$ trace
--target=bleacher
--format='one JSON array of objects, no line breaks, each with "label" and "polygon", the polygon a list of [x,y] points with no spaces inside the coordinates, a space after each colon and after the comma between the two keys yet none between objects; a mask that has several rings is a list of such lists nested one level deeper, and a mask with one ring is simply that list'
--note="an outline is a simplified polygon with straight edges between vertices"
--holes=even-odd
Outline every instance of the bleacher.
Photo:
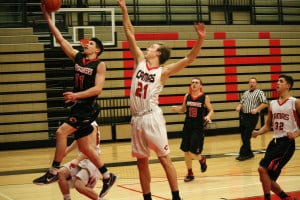
[{"label": "bleacher", "polygon": [[47,97],[45,81],[44,50],[44,44],[38,42],[38,37],[33,34],[32,28],[2,28],[0,34],[0,69],[1,74],[0,83],[1,87],[0,92],[0,133],[1,149],[9,148],[9,144],[29,141],[33,143],[36,141],[48,139]]},{"label": "bleacher", "polygon": [[[208,36],[200,56],[192,65],[173,76],[168,81],[161,95],[162,99],[161,108],[162,106],[167,122],[167,127],[171,134],[180,132],[182,128],[182,124],[184,116],[172,113],[170,105],[181,103],[183,96],[187,91],[191,78],[195,76],[200,76],[204,83],[204,90],[211,98],[215,111],[213,130],[207,130],[208,134],[224,133],[228,132],[237,131],[238,123],[238,115],[235,111],[235,106],[238,104],[239,94],[248,88],[248,79],[253,76],[257,77],[260,83],[260,87],[267,93],[269,100],[273,98],[271,90],[276,76],[281,73],[289,73],[299,79],[299,53],[300,38],[295,38],[296,34],[300,29],[293,26],[263,26],[259,27],[255,26],[239,26],[237,32],[237,27],[227,26],[207,26]],[[193,38],[192,26],[189,27],[190,31],[187,31],[187,27],[180,26],[176,27],[172,26],[172,31],[170,35],[178,33],[178,40],[165,40],[164,42],[173,48],[170,62],[175,61],[183,56],[188,50],[188,38]],[[120,84],[124,83],[125,88],[129,87],[123,77],[119,77],[119,79],[107,80],[108,88],[103,92],[102,97],[111,97],[116,89],[115,95],[127,95],[120,88]],[[115,60],[108,60],[109,72],[115,66],[114,74],[123,74],[121,54]],[[140,41],[139,44],[142,48],[146,48],[150,41]],[[163,34],[171,30],[169,27],[159,29]],[[145,27],[136,27],[137,34],[144,30]],[[295,96],[299,91],[299,83],[295,85]],[[281,40],[280,35],[290,35],[291,39],[284,37]],[[147,27],[146,32],[151,34],[151,27]],[[123,40],[123,36],[118,35],[119,40]],[[120,41],[117,48],[122,48]],[[234,50],[235,54],[229,54]],[[114,89],[114,83],[118,85]],[[223,33],[218,31],[223,29]],[[159,35],[159,31],[154,33]],[[280,70],[276,69],[280,65]],[[103,59],[106,59],[105,53]],[[185,32],[180,31],[182,28]]]},{"label": "bleacher", "polygon": [[[207,24],[207,35],[202,52],[194,63],[169,79],[160,97],[160,105],[163,110],[167,123],[167,129],[170,138],[179,136],[183,125],[184,115],[171,112],[171,106],[181,104],[184,95],[188,90],[191,78],[195,76],[200,77],[204,84],[204,92],[210,96],[215,112],[213,119],[207,130],[207,135],[238,133],[238,113],[234,111],[242,92],[248,88],[248,79],[254,75],[259,81],[259,87],[265,91],[269,100],[275,98],[274,85],[279,74],[284,73],[292,75],[295,80],[293,95],[300,98],[300,82],[300,26],[292,24],[284,25],[274,23],[259,25],[240,24],[236,23],[229,24]],[[0,100],[0,139],[1,149],[18,148],[28,148],[54,145],[55,130],[66,117],[67,111],[62,100],[62,92],[70,89],[72,85],[72,63],[64,54],[59,47],[52,47],[45,31],[39,36],[33,27],[24,28],[0,29],[0,81],[1,87]],[[130,14],[135,25],[136,35],[139,45],[143,50],[148,47],[151,42],[162,41],[172,48],[171,59],[167,62],[172,62],[183,57],[191,47],[196,37],[192,26],[194,19],[188,20],[183,24],[179,23],[184,19],[184,7],[194,2],[202,4],[206,3],[208,7],[200,8],[193,7],[185,12],[208,12],[212,7],[216,8],[217,1],[186,1],[186,5],[182,5],[182,1],[152,1],[141,8],[143,1],[132,0],[128,2],[130,9]],[[117,25],[116,29],[118,42],[115,47],[106,47],[105,51],[101,56],[107,65],[107,76],[104,90],[98,100],[102,108],[98,121],[101,127],[103,141],[121,141],[130,139],[130,130],[129,93],[132,70],[132,61],[122,26]],[[121,22],[120,11],[113,0],[101,0],[101,7],[116,7],[116,20]],[[107,36],[106,24],[97,24],[96,29],[96,36],[101,39]],[[151,21],[147,13],[151,11],[150,7],[158,12],[161,19],[155,18]],[[162,4],[167,5],[167,16],[160,8],[156,10],[156,6]],[[99,6],[99,0],[89,0],[89,6]],[[297,10],[298,4],[294,1],[290,1],[295,8],[291,10],[290,15]],[[63,33],[67,37],[73,34],[69,28],[69,33]],[[90,33],[86,32],[85,38],[91,37]],[[198,20],[204,16],[196,14]],[[269,20],[263,19],[262,23]]]}]

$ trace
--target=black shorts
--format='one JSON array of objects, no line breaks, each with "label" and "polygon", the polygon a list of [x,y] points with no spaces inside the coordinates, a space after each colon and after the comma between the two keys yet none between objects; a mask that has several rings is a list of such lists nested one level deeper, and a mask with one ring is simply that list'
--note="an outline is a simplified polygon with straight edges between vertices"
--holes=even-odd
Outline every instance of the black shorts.
[{"label": "black shorts", "polygon": [[286,165],[293,155],[295,151],[295,140],[291,139],[287,137],[284,137],[280,138],[273,138],[270,142],[267,148],[264,158],[260,161],[260,165],[268,170],[268,173],[270,177],[273,181],[276,181],[280,174],[283,167]]},{"label": "black shorts", "polygon": [[183,152],[191,152],[197,155],[201,154],[203,149],[204,139],[204,129],[199,128],[199,124],[195,129],[191,124],[185,122],[182,135],[182,140],[180,148]]},{"label": "black shorts", "polygon": [[73,127],[77,129],[78,130],[74,133],[75,135],[75,139],[78,139],[87,135],[91,133],[93,129],[91,129],[91,123],[96,120],[100,111],[100,107],[99,106],[96,102],[92,104],[80,103],[77,102],[71,107],[69,116],[67,121],[65,122],[67,123]]}]

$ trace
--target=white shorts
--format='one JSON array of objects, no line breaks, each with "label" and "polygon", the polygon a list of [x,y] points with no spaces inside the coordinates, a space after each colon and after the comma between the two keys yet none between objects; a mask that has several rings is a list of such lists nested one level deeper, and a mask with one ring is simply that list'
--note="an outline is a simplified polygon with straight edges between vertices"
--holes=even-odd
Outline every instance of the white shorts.
[{"label": "white shorts", "polygon": [[71,166],[71,162],[69,162],[63,165],[66,169],[67,168],[71,175],[71,179],[69,182],[70,187],[73,188],[74,188],[74,182],[76,178],[78,178],[83,181],[84,185],[91,188],[94,188],[101,174],[100,173],[97,167],[94,166],[90,160],[86,159],[85,159],[81,161],[77,167],[73,168]]},{"label": "white shorts", "polygon": [[131,130],[132,138],[131,142],[132,146],[132,157],[143,158],[150,156],[150,148],[156,153],[158,157],[164,156],[170,153],[168,142],[166,127],[166,123],[162,112],[160,108],[140,116],[133,116],[131,120]]}]

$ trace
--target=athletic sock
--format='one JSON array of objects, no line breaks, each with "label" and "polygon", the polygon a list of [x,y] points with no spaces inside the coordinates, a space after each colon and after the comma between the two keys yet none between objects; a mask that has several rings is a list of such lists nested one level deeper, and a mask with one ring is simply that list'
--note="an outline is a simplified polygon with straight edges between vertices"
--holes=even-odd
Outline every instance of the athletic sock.
[{"label": "athletic sock", "polygon": [[105,165],[101,166],[103,167],[98,168],[104,179],[106,179],[110,177],[110,174],[107,169]]},{"label": "athletic sock", "polygon": [[64,197],[64,200],[71,200],[71,198],[70,194],[66,194],[62,196]]},{"label": "athletic sock", "polygon": [[179,191],[178,190],[176,191],[172,191],[172,200],[180,200],[181,199],[179,195]]},{"label": "athletic sock", "polygon": [[59,170],[58,168],[52,167],[49,169],[49,172],[53,175],[57,175]]},{"label": "athletic sock", "polygon": [[270,193],[266,193],[265,195],[264,193],[264,199],[267,200],[271,200],[271,196]]},{"label": "athletic sock", "polygon": [[60,169],[60,164],[62,163],[53,160],[52,165],[52,166],[49,170],[50,173],[54,175],[57,175],[58,171],[59,167]]},{"label": "athletic sock", "polygon": [[144,194],[143,195],[144,200],[152,200],[151,195],[151,191],[150,193]]},{"label": "athletic sock", "polygon": [[52,167],[59,169],[61,163],[56,161],[53,161],[52,163]]},{"label": "athletic sock", "polygon": [[101,166],[103,167],[98,168],[101,173],[102,174],[103,174],[108,171],[105,165]]},{"label": "athletic sock", "polygon": [[193,176],[193,172],[191,168],[189,169],[188,170],[188,174],[189,176]]}]

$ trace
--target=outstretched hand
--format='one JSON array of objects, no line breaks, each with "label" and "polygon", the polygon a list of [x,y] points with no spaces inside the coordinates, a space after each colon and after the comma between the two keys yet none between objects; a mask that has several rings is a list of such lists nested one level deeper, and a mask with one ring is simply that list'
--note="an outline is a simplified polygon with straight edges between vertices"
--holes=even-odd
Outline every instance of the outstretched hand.
[{"label": "outstretched hand", "polygon": [[117,0],[118,5],[122,8],[126,6],[126,4],[125,0]]},{"label": "outstretched hand", "polygon": [[173,112],[180,113],[181,111],[181,106],[172,106],[171,108]]},{"label": "outstretched hand", "polygon": [[195,23],[194,26],[194,28],[198,36],[202,38],[205,38],[206,34],[206,27],[204,23]]}]

